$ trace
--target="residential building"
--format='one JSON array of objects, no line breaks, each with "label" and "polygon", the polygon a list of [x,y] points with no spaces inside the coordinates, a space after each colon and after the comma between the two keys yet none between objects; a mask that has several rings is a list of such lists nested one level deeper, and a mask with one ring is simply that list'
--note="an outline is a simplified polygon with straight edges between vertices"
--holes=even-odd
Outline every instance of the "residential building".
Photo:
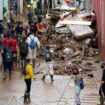
[{"label": "residential building", "polygon": [[93,0],[93,8],[95,12],[97,19],[97,25],[98,35],[99,49],[100,54],[105,61],[105,0]]}]

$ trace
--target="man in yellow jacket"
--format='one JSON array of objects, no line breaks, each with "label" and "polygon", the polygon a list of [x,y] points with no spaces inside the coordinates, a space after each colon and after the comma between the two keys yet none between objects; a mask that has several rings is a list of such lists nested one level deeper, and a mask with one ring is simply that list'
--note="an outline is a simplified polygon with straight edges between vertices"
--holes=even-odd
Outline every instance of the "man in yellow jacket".
[{"label": "man in yellow jacket", "polygon": [[26,62],[26,76],[25,74],[24,78],[26,85],[26,89],[24,97],[24,102],[30,102],[31,101],[30,98],[31,84],[31,79],[34,79],[33,70],[32,66],[30,64],[30,59],[27,59]]}]

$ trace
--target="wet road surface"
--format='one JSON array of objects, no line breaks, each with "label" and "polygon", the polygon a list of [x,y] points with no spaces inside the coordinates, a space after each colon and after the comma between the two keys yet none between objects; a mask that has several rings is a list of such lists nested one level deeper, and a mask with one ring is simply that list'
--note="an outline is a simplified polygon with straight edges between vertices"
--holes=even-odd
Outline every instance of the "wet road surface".
[{"label": "wet road surface", "polygon": [[[49,75],[44,83],[41,79],[42,75],[37,75],[36,77],[36,81],[33,80],[32,82],[31,99],[31,103],[29,104],[24,104],[23,102],[23,98],[22,96],[24,95],[25,87],[24,79],[21,77],[20,72],[16,71],[13,71],[12,76],[12,80],[8,80],[8,79],[4,81],[2,79],[2,71],[0,71],[0,105],[75,105],[74,94],[74,84],[73,80],[71,80],[69,76],[54,76],[55,81],[52,83],[51,83]],[[85,87],[81,92],[81,105],[95,105],[99,104],[99,100],[98,91],[95,84],[94,79],[90,78],[90,79],[84,75]],[[61,96],[64,91],[67,86],[67,88],[61,99]],[[68,84],[69,82],[69,86]]]}]

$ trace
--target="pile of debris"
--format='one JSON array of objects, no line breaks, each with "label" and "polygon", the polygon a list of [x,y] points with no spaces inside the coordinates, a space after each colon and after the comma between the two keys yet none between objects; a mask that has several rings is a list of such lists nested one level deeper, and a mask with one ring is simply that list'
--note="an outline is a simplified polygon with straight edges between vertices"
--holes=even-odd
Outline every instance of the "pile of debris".
[{"label": "pile of debris", "polygon": [[92,23],[92,14],[89,12],[79,12],[69,11],[71,12],[66,11],[66,12],[60,14],[59,16],[60,18],[55,27],[55,33],[51,34],[48,33],[43,36],[42,45],[41,53],[43,53],[45,46],[49,45],[54,52],[56,53],[55,58],[55,62],[54,69],[56,74],[62,74],[62,75],[66,74],[70,75],[73,67],[76,66],[80,69],[81,72],[89,74],[92,69],[95,62],[91,60],[93,60],[93,56],[97,56],[98,54],[98,49],[95,49],[91,47],[91,40],[94,35],[94,30],[90,27]]}]

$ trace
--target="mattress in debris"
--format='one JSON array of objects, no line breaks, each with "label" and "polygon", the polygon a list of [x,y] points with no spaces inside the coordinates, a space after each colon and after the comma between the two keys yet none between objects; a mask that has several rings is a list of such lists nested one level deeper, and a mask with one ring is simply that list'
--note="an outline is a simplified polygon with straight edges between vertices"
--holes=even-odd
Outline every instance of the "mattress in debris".
[{"label": "mattress in debris", "polygon": [[92,36],[94,32],[93,31],[89,26],[77,25],[68,25],[68,27],[70,30],[75,39],[77,39],[77,40],[85,38],[90,37]]}]

